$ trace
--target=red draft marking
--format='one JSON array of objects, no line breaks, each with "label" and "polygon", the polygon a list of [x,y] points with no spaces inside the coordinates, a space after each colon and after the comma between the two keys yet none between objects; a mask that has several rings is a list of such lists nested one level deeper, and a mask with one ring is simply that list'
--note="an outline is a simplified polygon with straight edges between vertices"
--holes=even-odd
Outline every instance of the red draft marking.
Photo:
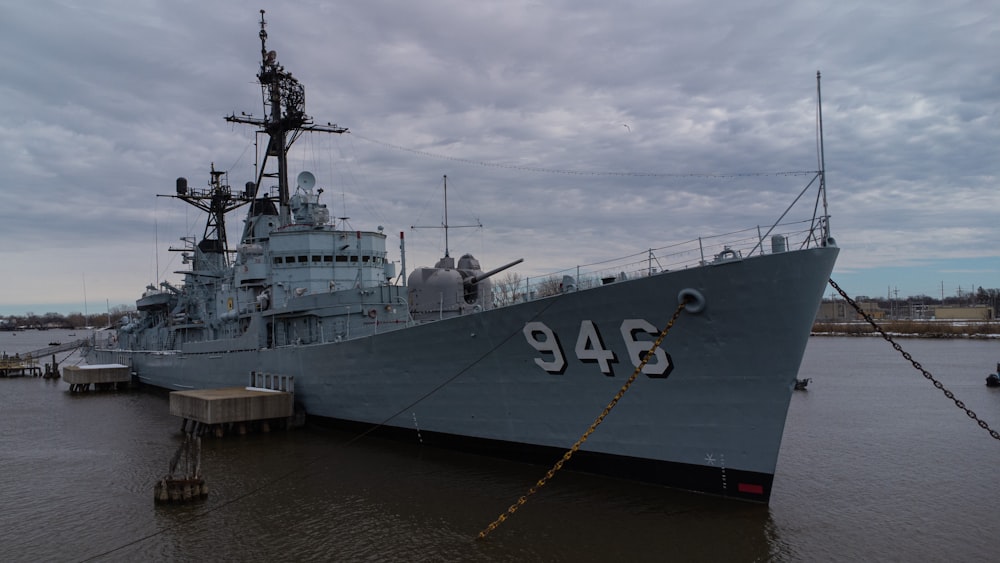
[{"label": "red draft marking", "polygon": [[763,486],[758,484],[738,483],[738,491],[742,493],[763,494]]}]

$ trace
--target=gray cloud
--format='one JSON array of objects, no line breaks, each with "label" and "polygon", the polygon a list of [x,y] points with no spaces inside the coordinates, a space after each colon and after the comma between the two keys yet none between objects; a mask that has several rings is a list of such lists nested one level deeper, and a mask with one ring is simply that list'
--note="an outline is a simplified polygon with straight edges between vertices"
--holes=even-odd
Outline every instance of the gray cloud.
[{"label": "gray cloud", "polygon": [[[988,2],[911,2],[896,7],[860,2],[721,2],[441,2],[300,3],[267,7],[269,46],[306,86],[307,111],[318,120],[349,126],[353,134],[331,138],[308,137],[299,142],[292,166],[317,173],[336,215],[347,215],[354,227],[406,231],[409,266],[431,263],[444,249],[440,231],[408,229],[417,223],[440,224],[440,176],[448,174],[452,223],[483,222],[484,230],[455,230],[452,253],[472,251],[488,265],[524,256],[526,276],[705,235],[770,224],[810,178],[803,176],[702,177],[690,175],[816,169],[814,73],[822,69],[827,162],[834,233],[843,249],[836,275],[853,294],[881,294],[891,282],[904,294],[936,293],[940,282],[1000,286],[995,221],[1000,74],[991,60],[1000,40],[996,11]],[[212,162],[238,187],[253,176],[253,132],[222,120],[231,111],[261,112],[260,92],[254,81],[259,53],[257,10],[235,2],[95,2],[80,6],[45,0],[5,10],[0,146],[7,157],[5,187],[0,193],[0,223],[5,240],[0,257],[16,278],[5,280],[0,309],[81,302],[84,275],[91,300],[130,304],[144,286],[181,268],[167,247],[203,228],[202,218],[181,204],[155,195],[171,193],[177,175],[202,186]],[[894,280],[891,268],[934,263],[923,275]],[[610,173],[661,173],[652,177]]]}]

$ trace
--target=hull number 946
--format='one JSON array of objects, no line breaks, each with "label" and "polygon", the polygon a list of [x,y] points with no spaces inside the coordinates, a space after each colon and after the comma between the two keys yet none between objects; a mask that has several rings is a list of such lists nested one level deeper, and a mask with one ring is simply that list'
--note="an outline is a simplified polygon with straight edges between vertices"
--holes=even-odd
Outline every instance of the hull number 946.
[{"label": "hull number 946", "polygon": [[[559,336],[543,322],[533,321],[525,324],[523,331],[527,343],[543,355],[534,359],[536,364],[548,373],[563,374],[567,367],[567,359]],[[621,362],[613,350],[607,348],[596,324],[589,320],[582,320],[580,326],[573,352],[580,362],[596,364],[602,373],[610,377],[614,376],[614,364]],[[641,340],[637,338],[641,333],[655,338],[660,331],[645,319],[624,319],[620,327],[620,334],[626,348],[629,361],[633,367],[637,367],[652,346],[652,339]],[[643,369],[643,373],[652,378],[666,378],[672,372],[673,366],[670,356],[661,348],[657,348]]]}]

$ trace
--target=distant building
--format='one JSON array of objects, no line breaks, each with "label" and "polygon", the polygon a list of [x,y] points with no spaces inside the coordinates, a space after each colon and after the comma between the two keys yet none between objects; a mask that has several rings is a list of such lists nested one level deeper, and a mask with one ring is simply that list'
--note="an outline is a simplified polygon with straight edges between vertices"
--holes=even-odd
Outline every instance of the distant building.
[{"label": "distant building", "polygon": [[847,311],[850,309],[853,314],[853,309],[850,308],[845,301],[833,301],[823,300],[817,313],[816,322],[835,322],[847,320]]},{"label": "distant building", "polygon": [[[864,319],[846,301],[840,300],[824,300],[821,305],[816,317],[816,321],[821,322],[844,322]],[[874,319],[882,319],[886,317],[886,312],[881,308],[877,302],[871,301],[859,302],[858,304],[862,310]]]},{"label": "distant building", "polygon": [[983,305],[974,305],[972,306],[938,306],[934,307],[934,317],[938,320],[958,320],[987,321],[995,319],[993,307]]}]

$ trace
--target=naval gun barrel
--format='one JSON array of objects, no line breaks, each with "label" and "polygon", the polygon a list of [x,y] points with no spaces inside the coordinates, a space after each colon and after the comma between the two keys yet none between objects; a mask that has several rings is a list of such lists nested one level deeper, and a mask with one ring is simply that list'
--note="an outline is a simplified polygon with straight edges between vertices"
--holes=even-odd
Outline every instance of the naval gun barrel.
[{"label": "naval gun barrel", "polygon": [[181,290],[180,290],[168,282],[163,280],[160,284],[160,286],[165,288],[174,294],[177,295],[181,294]]},{"label": "naval gun barrel", "polygon": [[471,285],[476,284],[498,273],[524,261],[523,257],[504,265],[487,272],[478,275],[468,279],[466,283]]}]

